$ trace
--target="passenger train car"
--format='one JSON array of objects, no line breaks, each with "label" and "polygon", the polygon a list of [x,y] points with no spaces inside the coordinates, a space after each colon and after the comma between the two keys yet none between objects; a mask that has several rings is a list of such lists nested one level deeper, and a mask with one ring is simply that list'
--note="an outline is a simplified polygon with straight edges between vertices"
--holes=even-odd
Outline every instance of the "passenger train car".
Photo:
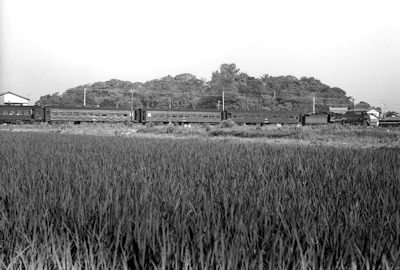
[{"label": "passenger train car", "polygon": [[0,105],[0,123],[26,123],[43,122],[45,118],[44,117],[44,111],[42,107],[38,106],[20,106],[4,105]]},{"label": "passenger train car", "polygon": [[50,123],[65,122],[72,122],[76,123],[87,122],[120,122],[133,121],[134,117],[129,109],[122,109],[100,108],[76,107],[65,108],[53,107],[44,107],[45,117],[45,121]]},{"label": "passenger train car", "polygon": [[238,124],[262,124],[260,125],[269,124],[299,124],[301,120],[301,112],[295,111],[264,111],[260,110],[254,111],[235,110],[231,111],[225,111],[225,119],[229,119],[233,121]]},{"label": "passenger train car", "polygon": [[141,109],[137,110],[138,117],[137,122],[142,123],[147,123],[149,122],[166,124],[170,122],[175,123],[180,123],[197,124],[201,123],[218,124],[223,118],[223,112],[216,110],[207,110],[197,109],[193,110],[183,109]]},{"label": "passenger train car", "polygon": [[[50,106],[46,107],[36,106],[24,106],[0,105],[0,123],[38,123],[42,122],[53,123],[57,123],[72,122],[77,124],[83,122],[102,122],[111,123],[116,122],[153,123],[202,124],[218,124],[224,120],[230,120],[238,124],[263,125],[271,124],[312,125],[320,125],[337,122],[342,124],[349,123],[368,125],[368,120],[364,114],[356,114],[350,113],[338,116],[330,113],[311,114],[307,114],[297,111],[267,111],[257,110],[253,111],[247,110],[228,110],[222,111],[218,110],[196,109],[156,109],[140,108],[130,109],[87,107],[60,107]],[[399,121],[394,121],[396,125]]]}]

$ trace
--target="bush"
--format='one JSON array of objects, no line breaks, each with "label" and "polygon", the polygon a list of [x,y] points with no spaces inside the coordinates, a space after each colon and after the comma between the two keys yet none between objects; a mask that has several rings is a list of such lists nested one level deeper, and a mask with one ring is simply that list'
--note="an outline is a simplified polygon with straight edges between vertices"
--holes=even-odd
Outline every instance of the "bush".
[{"label": "bush", "polygon": [[204,127],[206,132],[210,132],[211,131],[211,127],[210,124],[206,123],[202,126]]},{"label": "bush", "polygon": [[173,124],[169,124],[166,128],[166,133],[173,133],[175,129],[175,126]]},{"label": "bush", "polygon": [[149,128],[154,128],[155,126],[154,122],[148,122],[147,124],[146,122],[146,127]]},{"label": "bush", "polygon": [[229,119],[230,120],[225,120],[221,121],[219,126],[222,128],[232,128],[236,126],[236,123]]}]

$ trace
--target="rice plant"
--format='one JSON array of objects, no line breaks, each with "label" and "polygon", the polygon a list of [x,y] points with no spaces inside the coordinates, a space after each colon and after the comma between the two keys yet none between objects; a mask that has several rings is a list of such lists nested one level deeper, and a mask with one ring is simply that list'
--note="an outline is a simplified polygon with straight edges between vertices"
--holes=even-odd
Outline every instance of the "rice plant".
[{"label": "rice plant", "polygon": [[17,269],[33,268],[88,269],[110,268],[117,269],[255,269],[359,269],[398,268],[400,257],[400,152],[398,148],[350,148],[304,145],[273,145],[254,140],[244,143],[231,139],[189,138],[103,137],[49,133],[22,133],[0,132],[0,268]]}]

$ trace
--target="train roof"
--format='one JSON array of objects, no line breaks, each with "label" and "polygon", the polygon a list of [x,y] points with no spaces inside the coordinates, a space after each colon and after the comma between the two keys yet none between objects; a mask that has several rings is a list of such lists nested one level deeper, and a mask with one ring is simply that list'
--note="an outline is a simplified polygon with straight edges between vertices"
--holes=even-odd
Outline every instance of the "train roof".
[{"label": "train roof", "polygon": [[16,109],[31,108],[42,108],[41,106],[33,105],[0,105],[0,108],[9,108]]},{"label": "train roof", "polygon": [[161,111],[170,112],[168,111],[175,112],[211,112],[220,113],[224,112],[222,110],[210,109],[186,109],[170,108],[172,109],[166,108],[162,109],[158,108],[157,109],[153,108],[143,108],[142,111],[157,111],[157,112]]},{"label": "train roof", "polygon": [[[97,110],[120,111],[124,111],[131,110],[131,108],[120,108],[102,107],[67,107],[49,106],[44,107],[47,109],[55,109],[72,110],[85,110],[87,111],[92,110],[90,111]],[[135,110],[136,110],[136,108],[132,109]]]},{"label": "train roof", "polygon": [[237,113],[257,114],[275,114],[286,115],[301,114],[301,112],[299,111],[276,111],[258,110],[228,110],[228,112]]}]

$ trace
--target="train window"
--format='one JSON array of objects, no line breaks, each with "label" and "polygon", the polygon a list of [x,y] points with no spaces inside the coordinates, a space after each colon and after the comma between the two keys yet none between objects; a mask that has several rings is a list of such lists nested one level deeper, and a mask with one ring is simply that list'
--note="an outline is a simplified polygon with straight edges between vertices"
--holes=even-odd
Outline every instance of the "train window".
[{"label": "train window", "polygon": [[207,115],[203,115],[203,118],[207,118]]},{"label": "train window", "polygon": [[30,113],[31,115],[30,110],[24,110],[23,113],[25,115],[30,115]]},{"label": "train window", "polygon": [[178,117],[183,117],[183,114],[178,114]]},{"label": "train window", "polygon": [[2,115],[3,114],[4,115],[8,115],[8,111],[3,111]]},{"label": "train window", "polygon": [[88,116],[93,116],[93,112],[88,112]]},{"label": "train window", "polygon": [[17,110],[16,113],[16,115],[22,115],[22,111],[21,110]]},{"label": "train window", "polygon": [[94,113],[94,116],[100,116],[100,114],[101,113],[98,112]]},{"label": "train window", "polygon": [[120,117],[121,115],[121,113],[116,113],[116,116]]},{"label": "train window", "polygon": [[102,113],[102,116],[105,117],[107,116],[107,113]]},{"label": "train window", "polygon": [[290,119],[294,119],[294,116],[289,116]]},{"label": "train window", "polygon": [[277,116],[275,115],[272,116],[273,119],[277,119]]},{"label": "train window", "polygon": [[74,116],[79,116],[79,112],[74,112]]},{"label": "train window", "polygon": [[82,112],[81,114],[82,116],[86,116],[88,114],[86,112]]},{"label": "train window", "polygon": [[14,111],[10,111],[9,115],[14,115],[16,113]]},{"label": "train window", "polygon": [[126,113],[124,113],[123,116],[126,117],[129,115]]},{"label": "train window", "polygon": [[159,118],[160,116],[162,118],[166,116],[164,114],[160,114]]},{"label": "train window", "polygon": [[173,113],[172,117],[175,118],[178,116],[174,114]]},{"label": "train window", "polygon": [[71,116],[72,114],[72,112],[67,112],[66,114],[67,116]]},{"label": "train window", "polygon": [[115,113],[108,113],[108,116],[113,117],[115,116]]},{"label": "train window", "polygon": [[65,112],[60,112],[59,115],[64,116],[65,114]]},{"label": "train window", "polygon": [[54,116],[56,116],[60,113],[56,112],[53,112],[52,115]]}]

